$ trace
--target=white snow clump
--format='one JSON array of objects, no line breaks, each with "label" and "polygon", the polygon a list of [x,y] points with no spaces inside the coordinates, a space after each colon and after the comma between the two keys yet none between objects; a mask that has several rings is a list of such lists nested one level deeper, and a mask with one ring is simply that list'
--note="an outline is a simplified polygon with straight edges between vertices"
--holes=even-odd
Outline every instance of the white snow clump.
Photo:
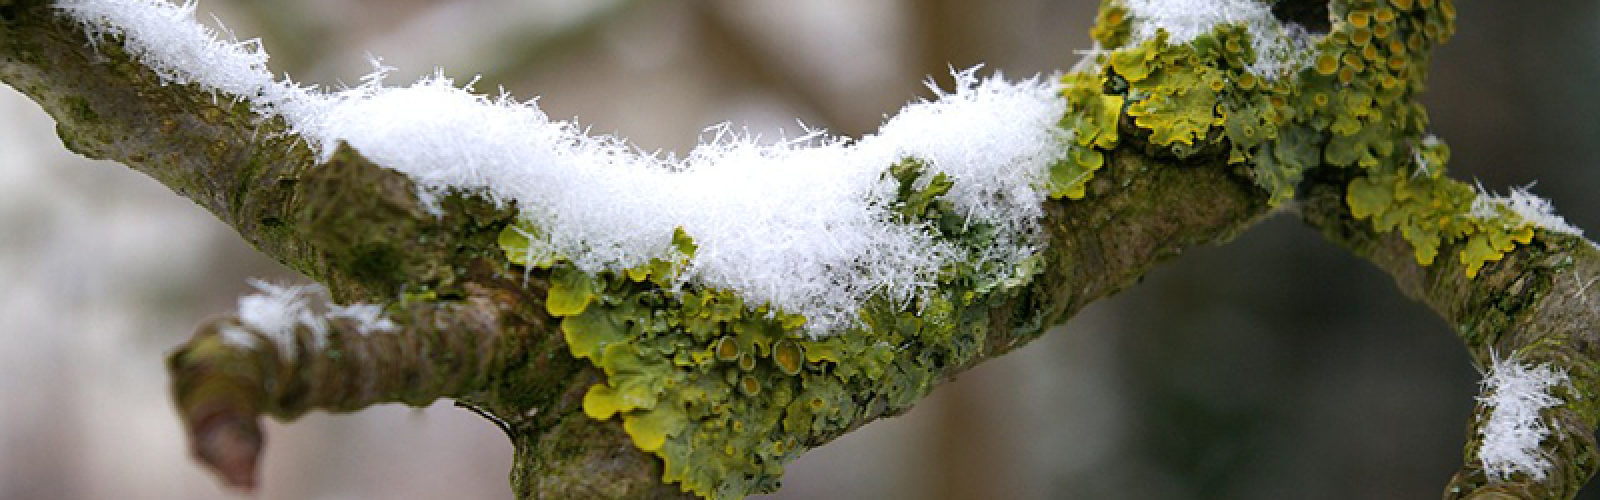
[{"label": "white snow clump", "polygon": [[1470,215],[1480,219],[1489,219],[1499,216],[1498,207],[1506,208],[1523,219],[1543,229],[1575,236],[1582,236],[1583,231],[1567,223],[1565,219],[1555,213],[1552,205],[1549,201],[1530,192],[1531,185],[1511,189],[1508,195],[1500,196],[1486,191],[1479,186],[1477,196],[1474,200]]},{"label": "white snow clump", "polygon": [[1281,22],[1271,13],[1268,3],[1256,0],[1125,0],[1121,3],[1128,9],[1132,23],[1132,35],[1129,45],[1137,45],[1155,37],[1159,30],[1167,31],[1169,44],[1187,43],[1199,36],[1209,33],[1221,25],[1242,24],[1249,35],[1256,58],[1248,70],[1257,76],[1272,80],[1299,70],[1309,63],[1312,53],[1308,32],[1298,24]]},{"label": "white snow clump", "polygon": [[1481,426],[1479,433],[1483,439],[1478,455],[1481,463],[1489,477],[1494,480],[1505,480],[1517,473],[1523,473],[1536,480],[1544,480],[1552,463],[1540,445],[1552,432],[1540,416],[1540,410],[1560,405],[1563,401],[1549,392],[1554,388],[1566,384],[1570,381],[1566,372],[1546,364],[1531,366],[1510,357],[1503,359],[1492,356],[1489,372],[1482,383],[1484,394],[1477,399],[1490,410],[1488,421]]},{"label": "white snow clump", "polygon": [[397,326],[383,315],[382,306],[368,304],[336,305],[328,303],[325,290],[319,285],[276,285],[259,280],[250,280],[259,293],[243,296],[238,301],[238,320],[251,331],[226,326],[219,332],[228,344],[246,348],[255,348],[258,336],[250,335],[252,331],[274,343],[280,355],[291,361],[297,356],[297,329],[304,327],[310,332],[311,350],[319,351],[325,348],[330,332],[329,319],[344,319],[354,322],[358,333],[363,334],[396,330]]}]

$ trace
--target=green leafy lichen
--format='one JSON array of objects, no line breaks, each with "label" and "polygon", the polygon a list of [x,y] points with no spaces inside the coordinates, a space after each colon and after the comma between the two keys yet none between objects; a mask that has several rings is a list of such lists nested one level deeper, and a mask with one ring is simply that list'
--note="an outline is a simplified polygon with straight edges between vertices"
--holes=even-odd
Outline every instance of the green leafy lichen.
[{"label": "green leafy lichen", "polygon": [[1454,7],[1449,0],[1414,2],[1382,1],[1352,2],[1344,12],[1338,12],[1333,31],[1319,45],[1320,56],[1316,66],[1303,72],[1301,79],[1319,83],[1313,88],[1311,123],[1330,132],[1322,158],[1327,165],[1354,170],[1345,198],[1354,217],[1368,219],[1380,231],[1396,231],[1411,245],[1418,263],[1431,266],[1442,248],[1451,245],[1469,277],[1475,277],[1486,264],[1499,260],[1517,244],[1532,241],[1533,223],[1506,211],[1488,214],[1474,208],[1479,194],[1467,185],[1444,176],[1449,151],[1444,144],[1426,135],[1427,115],[1417,98],[1424,89],[1430,48],[1447,40],[1454,33]]},{"label": "green leafy lichen", "polygon": [[1111,55],[1111,69],[1129,83],[1129,104],[1126,112],[1141,129],[1149,130],[1149,143],[1170,148],[1180,157],[1187,156],[1188,147],[1207,137],[1212,127],[1224,123],[1218,111],[1219,93],[1226,85],[1222,73],[1198,58],[1200,54],[1194,44],[1183,46],[1183,50],[1170,50],[1164,31],[1139,46],[1117,51]]},{"label": "green leafy lichen", "polygon": [[1064,96],[1070,106],[1062,127],[1073,136],[1063,159],[1051,168],[1049,196],[1053,198],[1081,199],[1085,194],[1085,187],[1095,171],[1104,165],[1104,151],[1114,148],[1118,141],[1118,120],[1123,111],[1124,96],[1107,94],[1102,90],[1106,82],[1087,73],[1073,73],[1064,77]]},{"label": "green leafy lichen", "polygon": [[[560,259],[544,265],[550,281],[546,310],[561,319],[561,329],[573,357],[589,360],[605,374],[605,380],[590,387],[582,404],[587,416],[600,420],[619,418],[636,447],[663,459],[663,480],[708,498],[735,498],[776,489],[784,466],[808,449],[874,417],[899,412],[924,396],[944,372],[972,361],[982,349],[989,326],[988,310],[1018,294],[1041,269],[1036,259],[1003,273],[959,263],[941,271],[935,291],[908,304],[873,298],[861,309],[858,327],[815,339],[802,332],[804,317],[745,302],[734,293],[680,281],[679,271],[697,249],[689,235],[680,230],[673,241],[683,257],[679,262],[660,262],[620,272],[586,273]],[[893,211],[902,223],[919,224],[939,238],[973,249],[993,244],[994,227],[952,219],[957,211],[943,197],[954,184],[942,174],[929,175],[921,162],[906,159],[884,173],[899,186]],[[507,229],[500,242],[509,259],[527,264],[533,227],[521,222]]]},{"label": "green leafy lichen", "polygon": [[[877,416],[897,414],[924,396],[942,376],[975,360],[995,327],[989,311],[1022,298],[1042,264],[1033,258],[1007,270],[960,262],[942,270],[930,292],[907,303],[875,297],[860,307],[857,326],[819,338],[802,332],[806,318],[683,279],[682,271],[698,249],[691,235],[679,228],[672,241],[680,257],[619,271],[586,272],[559,257],[533,252],[540,229],[522,220],[502,232],[499,242],[511,262],[541,271],[549,284],[545,309],[556,318],[572,356],[592,362],[605,376],[585,393],[583,411],[596,420],[618,419],[636,447],[663,460],[663,481],[707,498],[735,498],[776,489],[784,467],[803,452]],[[1185,43],[1169,44],[1164,34],[1131,46],[1129,13],[1113,0],[1103,9],[1093,35],[1106,51],[1095,55],[1095,67],[1063,76],[1063,95],[1070,107],[1061,125],[1073,136],[1061,161],[1052,166],[1047,187],[1051,198],[1083,199],[1089,181],[1114,149],[1135,143],[1149,152],[1176,158],[1212,158],[1242,170],[1278,205],[1293,200],[1307,173],[1326,169],[1350,180],[1345,198],[1354,217],[1369,220],[1379,231],[1396,231],[1413,246],[1418,262],[1430,265],[1444,249],[1453,249],[1470,276],[1534,236],[1531,224],[1505,209],[1483,210],[1473,189],[1443,176],[1449,150],[1426,136],[1427,116],[1415,97],[1422,91],[1429,49],[1452,34],[1454,13],[1449,0],[1359,1],[1335,8],[1332,31],[1307,39],[1314,57],[1291,75],[1259,75],[1249,70],[1257,57],[1243,26],[1224,26]],[[944,197],[955,181],[908,158],[883,173],[898,185],[894,222],[925,228],[935,237],[971,251],[994,244],[996,228],[962,219]]]},{"label": "green leafy lichen", "polygon": [[[531,249],[540,229],[521,221],[503,232],[500,242],[512,262],[548,272],[547,311],[561,319],[561,330],[573,356],[590,362],[606,376],[584,396],[584,412],[597,420],[619,419],[636,446],[663,460],[663,480],[706,498],[733,498],[775,490],[784,466],[808,449],[875,417],[901,412],[927,393],[939,378],[981,354],[991,331],[991,309],[1021,298],[1042,265],[1029,259],[1012,269],[981,268],[986,264],[956,263],[941,271],[931,291],[907,303],[875,298],[863,303],[853,328],[818,338],[803,333],[805,318],[683,279],[680,272],[697,250],[691,235],[680,229],[672,240],[682,257],[619,271],[585,272],[556,256],[538,256]],[[1336,8],[1332,32],[1308,39],[1314,58],[1291,75],[1258,75],[1249,70],[1257,58],[1244,27],[1227,25],[1185,43],[1168,44],[1164,34],[1131,46],[1128,12],[1110,1],[1093,34],[1107,51],[1095,56],[1096,67],[1062,77],[1069,110],[1061,125],[1073,135],[1063,159],[1052,167],[1047,187],[1051,198],[1078,199],[1112,150],[1134,143],[1150,152],[1177,158],[1214,158],[1244,171],[1277,205],[1294,199],[1299,186],[1312,170],[1332,170],[1350,180],[1346,198],[1353,214],[1383,231],[1398,231],[1426,265],[1446,248],[1454,248],[1470,275],[1532,237],[1530,225],[1506,210],[1485,214],[1470,187],[1442,176],[1449,150],[1425,136],[1427,116],[1415,98],[1422,90],[1428,50],[1453,32],[1453,13],[1447,0],[1404,2],[1389,0]],[[898,183],[895,222],[923,228],[936,238],[973,251],[994,244],[996,228],[962,219],[944,197],[954,182],[911,159],[888,167],[885,178]]]},{"label": "green leafy lichen", "polygon": [[[1359,0],[1334,4],[1330,32],[1302,37],[1309,57],[1306,66],[1281,75],[1256,75],[1249,69],[1256,59],[1245,27],[1226,24],[1184,43],[1170,44],[1164,30],[1148,40],[1133,44],[1130,14],[1114,0],[1108,1],[1092,34],[1107,51],[1097,56],[1095,69],[1066,76],[1065,93],[1079,116],[1067,118],[1069,129],[1079,135],[1074,147],[1088,152],[1114,145],[1093,142],[1102,128],[1115,128],[1119,117],[1104,118],[1088,112],[1098,100],[1118,97],[1139,138],[1157,153],[1180,158],[1225,151],[1227,163],[1240,166],[1269,196],[1270,205],[1292,201],[1308,171],[1319,169],[1342,172],[1330,176],[1350,178],[1346,199],[1355,217],[1369,219],[1378,231],[1396,231],[1413,246],[1418,262],[1429,266],[1443,247],[1451,247],[1471,277],[1515,247],[1531,240],[1533,224],[1508,211],[1474,211],[1477,193],[1467,185],[1443,176],[1449,150],[1426,134],[1429,119],[1417,98],[1424,88],[1430,50],[1453,34],[1455,13],[1452,1]],[[1097,158],[1057,168],[1056,177],[1086,177],[1101,160]],[[1073,150],[1069,160],[1088,156]]]}]

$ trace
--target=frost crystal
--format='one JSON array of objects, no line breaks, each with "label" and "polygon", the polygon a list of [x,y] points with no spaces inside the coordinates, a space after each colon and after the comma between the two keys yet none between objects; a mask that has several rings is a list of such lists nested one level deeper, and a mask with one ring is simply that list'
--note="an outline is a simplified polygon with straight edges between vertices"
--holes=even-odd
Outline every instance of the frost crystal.
[{"label": "frost crystal", "polygon": [[327,319],[346,319],[354,322],[358,333],[363,335],[375,332],[388,332],[396,330],[397,326],[390,320],[384,316],[383,307],[379,305],[358,303],[349,305],[338,305],[330,304],[326,315]]},{"label": "frost crystal", "polygon": [[276,344],[279,353],[287,359],[293,359],[296,355],[296,330],[303,325],[312,332],[313,348],[319,349],[325,345],[328,327],[324,319],[310,310],[308,306],[308,295],[321,289],[316,286],[280,286],[253,279],[251,283],[260,293],[244,296],[238,300],[238,316],[241,323]]},{"label": "frost crystal", "polygon": [[[255,42],[226,42],[193,20],[194,2],[175,5],[159,0],[58,0],[57,7],[95,33],[124,35],[130,51],[170,82],[198,84],[230,97],[249,99],[257,112],[280,116],[325,157],[343,140],[375,163],[405,173],[431,193],[450,188],[474,189],[501,203],[515,202],[521,216],[540,230],[533,240],[536,254],[567,258],[586,271],[619,270],[673,257],[672,235],[680,227],[699,245],[683,279],[740,292],[751,306],[767,303],[805,317],[813,335],[855,324],[858,306],[867,296],[880,295],[904,303],[930,287],[939,270],[959,261],[973,262],[981,269],[1007,270],[1034,253],[1048,167],[1064,152],[1062,131],[1056,126],[1066,107],[1052,79],[1033,78],[1015,83],[959,71],[953,91],[938,91],[936,100],[909,104],[874,135],[854,140],[812,132],[800,139],[763,144],[726,126],[708,128],[709,139],[681,158],[643,154],[620,138],[587,135],[580,124],[551,120],[531,102],[475,95],[439,74],[406,87],[387,87],[382,67],[357,87],[330,94],[275,80],[265,66],[266,56]],[[898,186],[883,173],[896,162],[916,158],[956,183],[946,197],[967,221],[997,227],[993,245],[976,256],[935,240],[927,227],[895,222],[890,210]]]},{"label": "frost crystal", "polygon": [[1158,30],[1166,30],[1170,44],[1188,43],[1197,37],[1211,32],[1220,25],[1239,24],[1244,26],[1251,39],[1256,59],[1248,70],[1260,77],[1271,79],[1302,69],[1310,60],[1309,34],[1297,24],[1280,22],[1271,12],[1268,3],[1257,0],[1124,0],[1123,4],[1128,10],[1133,21],[1132,46],[1156,37]]},{"label": "frost crystal", "polygon": [[1582,236],[1582,230],[1567,223],[1564,218],[1554,213],[1553,205],[1547,200],[1532,194],[1529,190],[1533,185],[1513,188],[1507,196],[1500,196],[1484,191],[1480,185],[1478,195],[1472,206],[1471,215],[1481,219],[1490,219],[1500,215],[1498,208],[1505,208],[1527,221],[1543,229],[1575,236]]},{"label": "frost crystal", "polygon": [[[383,315],[383,307],[376,305],[359,303],[341,306],[327,302],[326,291],[319,285],[279,286],[259,280],[250,280],[259,293],[243,296],[238,301],[238,316],[241,324],[275,344],[279,354],[292,361],[297,355],[297,329],[304,327],[310,334],[311,350],[325,349],[331,328],[328,320],[339,319],[353,322],[359,334],[396,330],[396,325]],[[220,332],[225,343],[244,348],[255,348],[257,343],[256,337],[240,328],[223,328]]]},{"label": "frost crystal", "polygon": [[233,325],[228,325],[219,329],[218,333],[224,343],[227,345],[242,349],[253,350],[259,347],[260,337],[243,328]]},{"label": "frost crystal", "polygon": [[1545,364],[1530,367],[1512,358],[1500,359],[1494,357],[1488,374],[1482,383],[1483,394],[1478,400],[1489,408],[1488,421],[1478,430],[1483,439],[1478,455],[1487,475],[1494,480],[1505,480],[1518,473],[1526,474],[1536,480],[1544,480],[1551,465],[1550,460],[1539,444],[1552,433],[1540,416],[1541,410],[1559,405],[1562,401],[1550,393],[1552,388],[1569,383],[1567,373]]}]

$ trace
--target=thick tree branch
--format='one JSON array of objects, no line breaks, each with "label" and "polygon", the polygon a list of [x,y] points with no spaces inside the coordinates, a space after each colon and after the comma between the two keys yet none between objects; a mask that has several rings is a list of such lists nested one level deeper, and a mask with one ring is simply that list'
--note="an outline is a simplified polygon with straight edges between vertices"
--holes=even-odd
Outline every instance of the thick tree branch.
[{"label": "thick tree branch", "polygon": [[69,149],[89,157],[121,162],[154,178],[215,214],[259,250],[325,284],[342,300],[391,299],[405,283],[448,286],[452,272],[484,254],[510,213],[475,199],[448,197],[441,217],[433,217],[418,197],[411,181],[398,173],[377,167],[344,148],[320,166],[302,138],[288,134],[282,119],[253,114],[245,96],[220,95],[194,85],[173,85],[137,62],[114,40],[96,40],[42,2],[15,2],[0,29],[0,78],[37,102],[56,119],[58,134]]},{"label": "thick tree branch", "polygon": [[284,133],[283,123],[258,119],[237,97],[216,95],[195,87],[167,85],[153,72],[134,61],[114,40],[90,40],[78,25],[57,15],[44,1],[10,2],[0,36],[5,59],[0,74],[6,82],[36,101],[57,120],[57,131],[67,148],[91,158],[119,161],[156,179],[220,217],[255,246],[303,271],[325,268],[294,232],[272,229],[288,218],[283,213],[292,194],[292,182],[312,164],[312,154],[301,141]]}]

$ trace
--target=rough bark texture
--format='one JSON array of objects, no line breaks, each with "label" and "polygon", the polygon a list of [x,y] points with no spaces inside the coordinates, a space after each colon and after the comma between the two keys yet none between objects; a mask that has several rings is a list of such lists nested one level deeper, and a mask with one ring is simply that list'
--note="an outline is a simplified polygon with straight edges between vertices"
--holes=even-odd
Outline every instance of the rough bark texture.
[{"label": "rough bark texture", "polygon": [[[676,485],[661,483],[661,461],[635,448],[619,422],[591,420],[581,409],[585,391],[604,376],[586,362],[572,358],[554,319],[545,313],[546,275],[507,264],[494,239],[513,213],[466,193],[444,198],[442,218],[426,213],[410,180],[344,149],[323,164],[277,120],[259,117],[238,101],[191,86],[167,85],[121,50],[116,40],[89,40],[79,27],[56,16],[43,1],[0,1],[0,79],[29,95],[56,119],[63,143],[85,156],[117,161],[154,177],[217,215],[257,248],[326,285],[336,300],[393,303],[388,312],[401,331],[379,335],[358,335],[350,324],[335,322],[329,349],[312,350],[303,338],[293,355],[272,348],[246,349],[223,339],[222,330],[239,326],[232,317],[210,321],[170,358],[176,398],[197,456],[233,485],[251,487],[263,438],[256,421],[263,415],[288,420],[311,410],[352,411],[384,401],[421,405],[446,397],[470,405],[499,424],[515,445],[512,487],[521,498],[675,498],[685,496]],[[1470,281],[1452,258],[1427,267],[1417,265],[1407,243],[1352,217],[1343,199],[1346,178],[1311,175],[1300,212],[1306,221],[1395,276],[1396,284],[1453,324],[1481,366],[1491,353],[1522,350],[1527,360],[1554,363],[1572,374],[1571,404],[1550,411],[1559,435],[1554,479],[1490,482],[1478,467],[1469,441],[1466,467],[1453,479],[1446,497],[1571,498],[1600,462],[1594,439],[1600,299],[1586,290],[1600,269],[1600,251],[1583,239],[1543,233]],[[1046,208],[1049,243],[1046,269],[1022,302],[994,306],[981,360],[1008,352],[1034,338],[1017,324],[1037,319],[1018,310],[1042,311],[1045,324],[1060,323],[1091,302],[1134,284],[1155,264],[1193,246],[1226,241],[1266,215],[1268,194],[1227,164],[1225,154],[1203,154],[1177,164],[1152,155],[1132,130],[1089,186],[1085,201],[1051,200]],[[945,380],[972,364],[948,367]],[[838,436],[812,436],[818,444]]]}]

